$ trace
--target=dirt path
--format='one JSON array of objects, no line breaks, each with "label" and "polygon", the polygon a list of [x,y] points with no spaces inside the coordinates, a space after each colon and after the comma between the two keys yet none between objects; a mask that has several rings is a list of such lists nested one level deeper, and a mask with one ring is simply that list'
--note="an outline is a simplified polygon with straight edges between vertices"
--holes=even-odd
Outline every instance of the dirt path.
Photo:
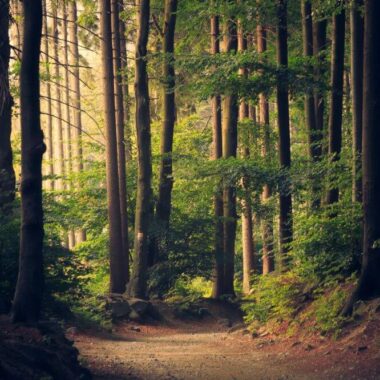
[{"label": "dirt path", "polygon": [[313,351],[300,345],[276,345],[272,340],[255,340],[250,336],[237,332],[231,333],[220,318],[209,317],[202,321],[191,321],[186,322],[168,318],[166,323],[153,326],[138,326],[126,323],[118,326],[112,334],[81,334],[76,337],[76,345],[80,351],[84,362],[94,374],[96,379],[141,379],[154,380],[158,379],[213,380],[236,379],[240,380],[257,379],[309,379],[380,379],[379,371],[363,371],[361,359],[358,355],[352,357],[345,352],[327,353],[321,349]]}]

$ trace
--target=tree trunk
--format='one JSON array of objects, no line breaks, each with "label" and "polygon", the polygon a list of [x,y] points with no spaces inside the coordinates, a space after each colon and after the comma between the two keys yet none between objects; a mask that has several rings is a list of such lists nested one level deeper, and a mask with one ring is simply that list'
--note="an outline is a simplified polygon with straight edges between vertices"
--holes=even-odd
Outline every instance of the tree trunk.
[{"label": "tree trunk", "polygon": [[380,2],[376,0],[365,0],[364,68],[363,117],[363,198],[364,220],[363,257],[362,270],[358,285],[343,312],[347,314],[351,313],[356,300],[364,300],[380,296],[380,223],[380,164],[378,146],[380,139],[380,131],[378,123],[378,116],[380,100],[380,73],[379,69],[380,61],[380,29],[377,24],[380,17]]},{"label": "tree trunk", "polygon": [[147,54],[147,46],[149,34],[150,4],[150,0],[140,0],[138,7],[138,30],[136,48],[135,81],[136,113],[137,144],[138,154],[138,177],[136,207],[135,224],[135,235],[133,267],[130,281],[128,287],[128,292],[130,296],[142,298],[146,298],[147,282],[147,272],[149,239],[148,235],[152,204],[152,199],[151,180],[152,174],[151,151],[150,116],[150,108],[147,66],[146,58]]},{"label": "tree trunk", "polygon": [[[271,217],[272,216],[264,215],[262,219],[262,227],[263,253],[262,258],[263,270],[263,274],[267,274],[274,271],[274,252],[273,221]],[[269,105],[267,97],[265,93],[261,93],[259,96],[259,121],[263,129],[264,136],[263,137],[263,146],[262,155],[268,162],[271,158],[270,126],[269,111]],[[263,26],[259,25],[257,28],[257,52],[260,54],[265,53],[267,49],[267,29]],[[271,197],[272,193],[271,187],[267,184],[264,187],[262,195],[262,201],[264,205],[267,204]]]},{"label": "tree trunk", "polygon": [[39,65],[42,25],[42,0],[23,0],[24,16],[24,28],[23,53],[20,84],[22,138],[21,153],[21,198],[22,206],[20,241],[20,255],[18,279],[12,309],[12,322],[36,322],[40,314],[44,280],[43,271],[43,239],[44,235],[43,224],[42,191],[42,157],[46,149],[40,123],[40,98]]},{"label": "tree trunk", "polygon": [[[225,185],[223,189],[223,205],[224,227],[224,294],[234,295],[234,267],[235,243],[237,222],[236,207],[236,191],[234,187]],[[223,114],[222,123],[222,148],[223,158],[227,159],[231,157],[236,157],[237,151],[237,133],[238,111],[238,100],[235,94],[223,96],[222,105]],[[226,31],[224,39],[225,51],[230,53],[237,51],[237,35],[236,28],[233,21],[229,20],[226,25]]]},{"label": "tree trunk", "polygon": [[121,228],[124,260],[124,268],[126,271],[126,285],[129,280],[129,250],[128,227],[127,200],[127,191],[126,160],[124,121],[125,121],[124,114],[123,83],[121,56],[120,20],[120,9],[119,0],[112,0],[113,49],[114,55],[113,59],[114,71],[114,86],[115,94],[116,116],[117,153],[118,159],[119,192],[120,200],[120,206]]},{"label": "tree trunk", "polygon": [[362,124],[363,102],[363,56],[364,28],[364,20],[361,14],[361,8],[363,5],[363,0],[354,0],[352,6],[350,18],[351,32],[351,65],[352,97],[353,146],[353,155],[354,159],[353,166],[353,181],[352,198],[354,202],[361,202],[362,198],[362,181],[360,173],[361,169],[362,139]]},{"label": "tree trunk", "polygon": [[[242,177],[242,186],[245,192],[246,196],[241,200],[242,212],[241,216],[242,232],[243,280],[243,290],[244,294],[248,295],[251,288],[251,277],[255,268],[254,236],[253,235],[253,218],[252,209],[249,192],[249,179],[246,177]],[[243,27],[239,21],[238,26],[238,51],[243,52],[247,50],[247,39],[244,35]],[[239,107],[239,120],[242,121],[249,118],[249,108],[247,103],[243,100],[242,100]],[[248,141],[241,141],[241,157],[247,159],[250,157],[250,151],[249,146],[250,140],[248,137]],[[239,69],[241,77],[247,77],[247,69],[243,68]]]},{"label": "tree trunk", "polygon": [[[212,297],[216,299],[222,296],[224,287],[224,270],[223,227],[223,199],[222,194],[219,190],[214,196],[214,221],[215,225],[214,238],[214,253],[213,286]],[[212,159],[215,160],[222,158],[222,123],[221,100],[221,96],[217,95],[211,99],[213,127],[213,134]],[[214,15],[211,19],[211,54],[215,55],[220,53],[220,43],[219,38],[220,34],[219,27],[219,17]]]},{"label": "tree trunk", "polygon": [[[345,12],[344,9],[333,17],[333,25],[331,71],[331,99],[329,121],[329,149],[328,151],[333,161],[339,160],[342,142],[342,123],[343,101],[344,58],[345,44]],[[338,187],[334,186],[327,191],[326,204],[332,204],[339,201],[339,191]],[[338,0],[337,5],[342,5],[345,0]]]},{"label": "tree trunk", "polygon": [[[71,87],[73,91],[72,94],[72,102],[74,118],[74,127],[72,131],[72,152],[73,172],[77,174],[77,175],[83,171],[83,159],[82,136],[81,96],[80,79],[78,39],[77,10],[77,6],[75,1],[68,1],[69,21],[69,38],[71,51],[70,58],[70,64],[72,67],[73,74],[71,77],[72,82]],[[86,230],[81,229],[75,233],[75,243],[80,243],[86,240]]]},{"label": "tree trunk", "polygon": [[165,56],[164,60],[163,73],[165,81],[163,95],[163,122],[161,134],[161,147],[160,151],[161,155],[159,185],[158,198],[156,208],[156,225],[159,231],[156,247],[157,247],[155,262],[167,259],[167,240],[170,221],[172,189],[173,185],[172,156],[174,129],[176,118],[175,87],[174,45],[177,5],[177,0],[165,0],[165,6],[164,30],[163,51]]},{"label": "tree trunk", "polygon": [[125,253],[123,247],[121,224],[119,187],[118,173],[117,144],[115,112],[114,84],[113,65],[112,42],[111,17],[111,9],[110,0],[101,0],[100,5],[101,14],[102,56],[103,85],[106,131],[106,166],[109,233],[110,276],[110,291],[113,293],[123,293],[125,292],[128,269],[126,265]]},{"label": "tree trunk", "polygon": [[0,45],[0,211],[5,212],[7,207],[13,201],[15,194],[15,175],[13,167],[13,157],[11,143],[12,115],[12,109],[13,101],[10,93],[9,74],[8,75],[10,56],[9,29],[10,25],[10,4],[8,0],[0,0],[0,41],[2,42]]},{"label": "tree trunk", "polygon": [[[277,8],[278,12],[277,41],[277,62],[280,69],[284,70],[280,76],[277,88],[278,125],[279,131],[279,150],[281,167],[285,169],[289,169],[291,165],[291,154],[290,137],[289,114],[288,83],[287,75],[288,61],[288,46],[287,15],[287,0],[278,0],[278,4]],[[286,269],[288,259],[289,245],[292,241],[292,200],[290,188],[285,188],[280,196],[280,261],[282,270]]]}]

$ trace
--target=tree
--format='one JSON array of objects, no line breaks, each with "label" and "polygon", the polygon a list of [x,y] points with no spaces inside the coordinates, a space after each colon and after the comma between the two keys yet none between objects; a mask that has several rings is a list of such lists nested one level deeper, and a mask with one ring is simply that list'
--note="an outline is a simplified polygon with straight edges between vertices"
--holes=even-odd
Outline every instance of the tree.
[{"label": "tree", "polygon": [[122,64],[121,47],[120,24],[120,14],[121,8],[118,0],[112,0],[112,21],[113,49],[114,55],[113,59],[114,77],[115,104],[116,108],[116,126],[118,171],[120,206],[121,229],[122,237],[122,253],[124,257],[125,282],[129,282],[129,250],[128,227],[127,202],[126,154],[125,139],[125,130],[124,104],[123,85]]},{"label": "tree", "polygon": [[[343,101],[343,89],[344,67],[345,35],[345,11],[343,7],[344,1],[338,0],[336,4],[338,8],[337,13],[333,17],[332,45],[331,74],[331,96],[329,122],[329,149],[328,151],[333,161],[339,160],[342,143],[342,123]],[[337,186],[333,186],[333,188],[330,188],[327,193],[326,204],[333,204],[339,200],[339,190]]]},{"label": "tree", "polygon": [[0,3],[0,87],[0,211],[4,211],[4,207],[8,205],[14,199],[15,191],[15,175],[13,167],[13,157],[11,143],[12,115],[12,109],[13,101],[10,92],[9,73],[8,75],[10,56],[9,29],[10,23],[10,5],[8,0],[2,0]]},{"label": "tree", "polygon": [[[229,185],[224,185],[223,190],[223,206],[224,228],[224,294],[234,294],[234,266],[235,244],[237,222],[236,207],[236,191],[234,187]],[[222,110],[223,114],[222,121],[222,155],[224,159],[237,156],[237,134],[238,112],[238,100],[236,94],[228,94],[223,96],[222,103]],[[225,24],[224,46],[225,52],[232,53],[237,51],[237,34],[235,20],[227,20]]]},{"label": "tree", "polygon": [[147,263],[148,265],[149,226],[151,214],[152,201],[151,178],[152,174],[151,151],[150,116],[150,106],[146,56],[149,33],[150,5],[150,0],[140,0],[138,7],[138,26],[135,61],[135,87],[136,109],[137,146],[138,154],[138,176],[136,206],[135,223],[135,234],[133,266],[130,281],[128,285],[128,294],[134,297],[145,298],[147,287]]},{"label": "tree", "polygon": [[[274,271],[274,248],[273,244],[274,240],[273,233],[273,222],[270,216],[265,215],[262,219],[263,253],[263,274],[267,274]],[[259,93],[259,121],[264,130],[263,143],[263,148],[262,153],[264,158],[269,162],[271,154],[270,131],[269,104],[267,96],[265,93]],[[257,27],[257,52],[261,54],[265,53],[267,49],[267,31],[265,26],[259,25]],[[265,205],[269,200],[272,193],[271,187],[267,184],[264,187],[262,195],[262,201]]]},{"label": "tree", "polygon": [[362,124],[363,102],[363,62],[364,24],[364,20],[360,10],[363,5],[363,0],[354,0],[350,14],[351,38],[351,66],[352,98],[353,148],[353,155],[354,159],[353,166],[353,183],[352,196],[354,202],[361,202],[362,194],[362,182],[360,173],[361,167],[362,139]]},{"label": "tree", "polygon": [[[287,0],[278,0],[277,5],[277,14],[278,18],[277,33],[277,64],[282,73],[279,78],[277,86],[278,130],[279,128],[279,146],[280,164],[282,168],[289,169],[291,165],[291,154],[290,137],[289,114],[288,83],[287,75],[288,61],[288,39],[287,16]],[[292,240],[293,231],[292,224],[292,198],[289,187],[285,186],[280,196],[280,252],[282,269],[285,269],[287,259],[287,255],[289,250],[288,245]]]},{"label": "tree", "polygon": [[113,61],[112,44],[111,17],[111,9],[110,0],[102,0],[100,3],[101,8],[102,62],[104,103],[105,109],[106,145],[106,168],[109,235],[110,275],[110,291],[113,293],[125,293],[128,270],[123,244],[121,225],[120,202],[117,146],[114,87]]},{"label": "tree", "polygon": [[373,0],[364,0],[365,12],[364,55],[363,114],[363,205],[364,215],[363,258],[361,275],[357,286],[343,312],[347,314],[351,313],[356,300],[364,300],[380,296],[380,212],[380,163],[378,151],[378,142],[380,138],[380,131],[378,123],[378,112],[380,101],[380,72],[378,68],[380,64],[380,30],[377,23],[380,16],[380,2]]},{"label": "tree", "polygon": [[24,22],[23,53],[22,57],[20,86],[22,139],[21,152],[21,198],[22,206],[20,241],[20,254],[18,279],[12,309],[12,322],[36,322],[39,318],[41,306],[44,280],[43,269],[43,241],[44,235],[42,197],[42,158],[46,149],[40,124],[40,97],[39,64],[42,27],[42,0],[23,0]]},{"label": "tree", "polygon": [[158,198],[156,208],[156,226],[160,229],[158,240],[156,245],[158,249],[154,260],[157,261],[165,259],[166,252],[166,244],[169,227],[171,211],[171,196],[173,184],[172,153],[174,129],[176,118],[175,89],[174,43],[176,22],[177,0],[165,0],[165,7],[163,42],[164,63],[163,68],[164,82],[163,107],[163,123],[161,133],[161,155]]},{"label": "tree", "polygon": [[[214,197],[214,221],[215,225],[214,238],[214,251],[213,286],[212,297],[216,299],[220,297],[223,293],[224,283],[224,251],[223,244],[224,240],[223,221],[223,198],[221,193],[218,189]],[[213,131],[212,159],[215,160],[222,158],[222,120],[221,99],[220,95],[215,95],[211,101],[213,125]],[[219,16],[211,16],[211,21],[210,25],[211,29],[211,54],[215,55],[220,53],[220,41]]]}]

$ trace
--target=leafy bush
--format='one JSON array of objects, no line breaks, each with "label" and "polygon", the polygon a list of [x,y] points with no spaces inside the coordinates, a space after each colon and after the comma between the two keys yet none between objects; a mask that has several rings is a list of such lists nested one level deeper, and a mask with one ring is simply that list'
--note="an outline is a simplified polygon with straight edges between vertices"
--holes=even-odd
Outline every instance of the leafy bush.
[{"label": "leafy bush", "polygon": [[186,298],[194,301],[201,298],[211,297],[212,286],[212,282],[202,277],[197,277],[191,278],[190,276],[182,274],[175,282],[174,286],[169,292],[169,298]]}]

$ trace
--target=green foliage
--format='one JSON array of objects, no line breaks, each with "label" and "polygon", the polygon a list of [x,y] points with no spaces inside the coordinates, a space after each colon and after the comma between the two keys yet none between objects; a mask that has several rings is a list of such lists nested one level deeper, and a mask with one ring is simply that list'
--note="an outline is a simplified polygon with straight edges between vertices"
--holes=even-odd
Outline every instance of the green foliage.
[{"label": "green foliage", "polygon": [[173,288],[169,291],[168,295],[169,299],[175,300],[176,299],[182,299],[186,298],[192,302],[202,298],[210,297],[212,289],[212,282],[204,278],[199,276],[195,277],[191,277],[187,275],[183,274],[175,281]]}]

